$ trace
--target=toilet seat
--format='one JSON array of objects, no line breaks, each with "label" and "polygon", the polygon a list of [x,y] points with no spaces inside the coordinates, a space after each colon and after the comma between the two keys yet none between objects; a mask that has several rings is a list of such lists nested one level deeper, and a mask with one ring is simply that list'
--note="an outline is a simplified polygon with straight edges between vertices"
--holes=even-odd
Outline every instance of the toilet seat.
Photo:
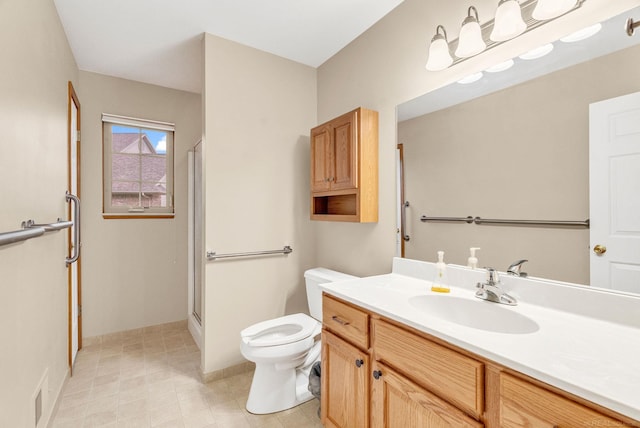
[{"label": "toilet seat", "polygon": [[257,323],[241,331],[240,335],[243,342],[247,345],[253,347],[267,347],[287,344],[299,341],[311,336],[319,333],[321,324],[313,318],[303,313],[299,313]]}]

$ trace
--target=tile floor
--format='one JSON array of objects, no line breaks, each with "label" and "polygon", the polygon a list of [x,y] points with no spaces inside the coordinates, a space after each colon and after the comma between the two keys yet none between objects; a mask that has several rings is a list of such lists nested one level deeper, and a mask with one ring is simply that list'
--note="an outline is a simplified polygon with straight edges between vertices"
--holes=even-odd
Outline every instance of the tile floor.
[{"label": "tile floor", "polygon": [[314,400],[292,409],[276,414],[259,416],[248,413],[244,408],[252,377],[251,372],[241,374],[205,384],[201,383],[199,376],[200,353],[184,323],[175,323],[110,335],[92,343],[85,343],[85,348],[78,353],[73,377],[69,379],[63,391],[59,407],[51,425],[57,428],[110,427],[232,428],[255,427],[284,428],[311,428],[322,427],[317,415],[318,401]]}]

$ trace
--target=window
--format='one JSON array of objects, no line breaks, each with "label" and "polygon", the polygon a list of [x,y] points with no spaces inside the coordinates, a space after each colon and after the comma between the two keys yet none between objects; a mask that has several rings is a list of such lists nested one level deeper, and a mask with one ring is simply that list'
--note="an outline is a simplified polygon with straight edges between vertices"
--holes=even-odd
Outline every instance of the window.
[{"label": "window", "polygon": [[103,211],[104,217],[145,217],[154,216],[169,217],[173,216],[173,152],[174,124],[103,114],[103,175]]}]

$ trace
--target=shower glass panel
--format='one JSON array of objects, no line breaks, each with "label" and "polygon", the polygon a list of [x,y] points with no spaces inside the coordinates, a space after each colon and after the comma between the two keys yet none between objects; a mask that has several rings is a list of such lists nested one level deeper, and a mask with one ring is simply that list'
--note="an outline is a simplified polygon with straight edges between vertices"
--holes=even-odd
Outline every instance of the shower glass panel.
[{"label": "shower glass panel", "polygon": [[202,304],[202,272],[204,255],[203,252],[203,232],[202,228],[203,220],[202,216],[203,212],[202,187],[203,187],[202,178],[202,142],[200,142],[194,147],[193,166],[193,186],[194,192],[193,205],[193,223],[194,225],[193,230],[194,236],[192,241],[194,246],[193,251],[194,256],[193,261],[193,276],[193,314],[195,319],[201,324]]}]

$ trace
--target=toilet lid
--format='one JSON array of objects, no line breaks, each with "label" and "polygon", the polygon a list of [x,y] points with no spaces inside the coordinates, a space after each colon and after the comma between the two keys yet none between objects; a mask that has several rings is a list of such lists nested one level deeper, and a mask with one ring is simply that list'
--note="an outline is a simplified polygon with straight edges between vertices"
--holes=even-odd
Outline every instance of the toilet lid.
[{"label": "toilet lid", "polygon": [[290,315],[257,323],[241,331],[241,339],[248,345],[258,347],[274,346],[286,344],[298,341],[306,338],[317,332],[319,333],[321,325],[317,320],[305,314],[299,313],[298,314]]}]

